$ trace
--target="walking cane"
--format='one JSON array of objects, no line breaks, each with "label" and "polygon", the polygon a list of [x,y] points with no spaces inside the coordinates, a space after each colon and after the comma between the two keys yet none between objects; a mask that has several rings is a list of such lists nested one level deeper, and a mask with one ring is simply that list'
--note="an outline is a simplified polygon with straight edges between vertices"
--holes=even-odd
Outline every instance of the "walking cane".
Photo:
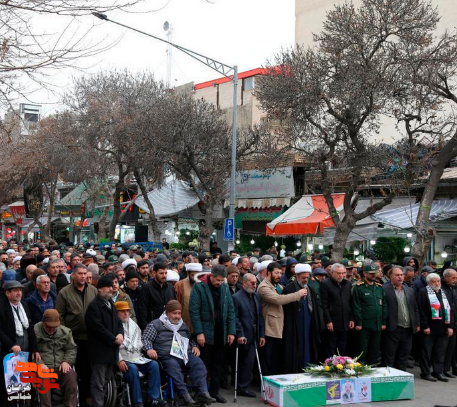
[{"label": "walking cane", "polygon": [[235,371],[235,384],[234,399],[234,403],[237,403],[237,393],[238,379],[237,374],[238,376],[238,356],[239,352],[238,343],[236,345],[236,352]]},{"label": "walking cane", "polygon": [[257,345],[256,341],[255,343],[255,349],[258,365],[259,372],[260,376],[261,384],[261,390],[263,395],[264,403],[267,404],[268,404],[268,402],[266,398],[266,396],[263,378],[258,352]]}]

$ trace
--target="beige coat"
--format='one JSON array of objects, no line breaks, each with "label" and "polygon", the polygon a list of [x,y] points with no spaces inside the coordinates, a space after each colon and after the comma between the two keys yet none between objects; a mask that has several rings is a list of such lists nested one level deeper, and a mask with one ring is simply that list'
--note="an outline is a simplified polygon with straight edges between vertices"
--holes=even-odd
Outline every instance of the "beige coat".
[{"label": "beige coat", "polygon": [[176,298],[180,303],[182,307],[182,318],[185,323],[188,327],[191,333],[193,332],[193,328],[190,317],[189,313],[189,309],[190,297],[193,285],[190,282],[189,277],[179,281],[175,284]]},{"label": "beige coat", "polygon": [[265,323],[265,335],[276,338],[282,338],[284,321],[283,305],[300,300],[301,296],[299,292],[297,292],[285,295],[280,295],[276,290],[274,285],[266,278],[259,284],[257,292],[261,298],[262,310]]}]

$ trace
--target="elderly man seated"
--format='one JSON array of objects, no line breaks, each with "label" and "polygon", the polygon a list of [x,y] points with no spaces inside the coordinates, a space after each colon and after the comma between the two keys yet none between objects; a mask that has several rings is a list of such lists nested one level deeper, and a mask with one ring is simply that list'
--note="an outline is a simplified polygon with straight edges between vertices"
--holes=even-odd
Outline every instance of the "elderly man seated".
[{"label": "elderly man seated", "polygon": [[160,398],[160,390],[161,390],[159,366],[157,362],[143,357],[141,353],[142,345],[140,328],[130,316],[130,304],[125,301],[118,301],[115,304],[119,318],[123,324],[124,332],[124,340],[119,349],[119,359],[118,366],[128,383],[131,389],[134,407],[143,407],[143,402],[139,372],[147,376],[148,382],[147,389],[150,402],[150,406],[164,406],[168,403]]},{"label": "elderly man seated", "polygon": [[[180,303],[176,300],[172,300],[167,303],[164,313],[158,319],[154,320],[148,324],[143,334],[143,348],[147,353],[148,357],[152,359],[160,359],[166,374],[171,377],[179,396],[183,398],[186,405],[193,405],[197,403],[211,403],[217,401],[208,394],[206,382],[207,372],[204,363],[198,358],[200,352],[197,346],[190,338],[191,336],[188,328],[182,319],[182,308]],[[193,384],[197,389],[197,394],[196,401],[189,395],[184,378],[183,369],[187,369]]]},{"label": "elderly man seated", "polygon": [[[60,317],[58,312],[54,309],[48,309],[44,312],[42,322],[37,323],[34,327],[34,331],[36,336],[38,349],[42,359],[36,363],[43,364],[43,369],[54,369],[54,373],[57,373],[59,385],[63,395],[63,404],[67,407],[77,407],[77,375],[72,366],[76,362],[77,346],[74,342],[71,329],[60,325]],[[51,407],[51,392],[49,391],[40,395],[40,398],[42,407]]]}]

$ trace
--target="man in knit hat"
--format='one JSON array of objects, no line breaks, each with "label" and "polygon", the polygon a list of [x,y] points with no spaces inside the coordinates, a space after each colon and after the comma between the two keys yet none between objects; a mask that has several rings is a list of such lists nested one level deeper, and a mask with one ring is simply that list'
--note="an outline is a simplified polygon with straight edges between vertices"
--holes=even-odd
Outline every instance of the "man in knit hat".
[{"label": "man in knit hat", "polygon": [[126,272],[124,284],[123,288],[125,292],[130,298],[133,304],[135,315],[138,315],[138,303],[141,287],[139,284],[139,280],[140,278],[138,272],[133,267],[129,267]]},{"label": "man in knit hat", "polygon": [[143,401],[139,372],[146,376],[148,381],[147,390],[149,398],[150,406],[164,406],[168,403],[164,400],[160,400],[160,374],[158,362],[152,360],[148,361],[144,358],[141,352],[142,348],[141,332],[138,326],[130,316],[130,308],[128,303],[124,301],[119,301],[115,303],[118,316],[122,323],[124,331],[124,339],[119,349],[119,359],[118,366],[128,383],[131,389],[134,407],[143,407]]},{"label": "man in knit hat", "polygon": [[175,300],[171,300],[166,304],[165,311],[161,316],[148,324],[143,334],[143,348],[146,352],[148,357],[152,359],[160,359],[165,373],[171,377],[178,393],[184,400],[187,405],[192,405],[197,404],[189,394],[184,378],[184,370],[188,370],[193,386],[197,387],[197,393],[196,400],[200,403],[209,403],[217,401],[211,398],[207,390],[206,379],[207,372],[203,363],[198,357],[200,352],[197,346],[191,339],[190,331],[182,319],[182,308],[180,303]]},{"label": "man in knit hat", "polygon": [[87,329],[87,334],[90,345],[89,350],[89,356],[92,367],[91,387],[92,407],[103,407],[106,385],[111,377],[114,364],[117,364],[119,360],[119,347],[124,341],[123,335],[124,331],[122,324],[117,315],[116,309],[112,300],[113,282],[111,278],[107,276],[102,276],[99,280],[97,285],[98,295],[88,306],[85,316],[85,322]]}]

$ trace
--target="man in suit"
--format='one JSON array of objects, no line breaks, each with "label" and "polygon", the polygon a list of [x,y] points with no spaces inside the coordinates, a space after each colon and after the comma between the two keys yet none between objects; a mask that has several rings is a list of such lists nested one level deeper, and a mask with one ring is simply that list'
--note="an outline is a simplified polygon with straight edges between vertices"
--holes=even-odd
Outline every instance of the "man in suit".
[{"label": "man in suit", "polygon": [[119,348],[123,341],[123,336],[124,332],[122,323],[118,317],[115,306],[111,298],[113,290],[113,280],[107,276],[102,276],[99,280],[97,285],[98,295],[88,306],[85,316],[85,322],[87,329],[88,340],[90,344],[89,351],[89,356],[92,366],[91,391],[93,407],[104,407],[104,397],[106,385],[111,377],[114,365],[118,363],[119,359]]},{"label": "man in suit", "polygon": [[251,375],[255,361],[255,346],[263,347],[265,344],[265,330],[260,298],[255,291],[257,282],[256,277],[250,273],[243,274],[243,283],[242,290],[233,295],[232,299],[234,304],[236,316],[236,327],[237,345],[239,350],[238,383],[237,395],[248,397],[256,397],[255,393],[248,390],[251,379]]},{"label": "man in suit", "polygon": [[338,350],[341,355],[345,355],[347,340],[347,335],[349,330],[354,328],[354,319],[351,307],[351,283],[345,279],[346,273],[346,269],[344,265],[336,263],[331,266],[330,277],[321,282],[321,298],[325,324],[327,329],[327,345],[324,353],[326,358],[335,355]]},{"label": "man in suit", "polygon": [[382,287],[384,293],[387,306],[387,318],[386,329],[382,334],[382,348],[381,352],[383,365],[406,371],[408,360],[412,346],[413,335],[420,331],[420,318],[415,295],[414,289],[407,286],[404,282],[404,271],[402,267],[398,266],[393,266],[391,273],[391,280]]},{"label": "man in suit", "polygon": [[[2,377],[4,376],[3,367],[3,359],[5,355],[12,352],[16,354],[22,351],[29,352],[29,355],[35,360],[40,360],[40,355],[37,348],[36,337],[32,325],[29,308],[26,302],[22,300],[22,293],[23,285],[17,281],[13,280],[5,283],[4,287],[5,295],[0,298],[0,308],[3,312],[0,312],[0,337],[1,349],[0,356],[2,361],[1,366]],[[6,400],[7,396],[4,379],[0,385],[0,400]]]}]

